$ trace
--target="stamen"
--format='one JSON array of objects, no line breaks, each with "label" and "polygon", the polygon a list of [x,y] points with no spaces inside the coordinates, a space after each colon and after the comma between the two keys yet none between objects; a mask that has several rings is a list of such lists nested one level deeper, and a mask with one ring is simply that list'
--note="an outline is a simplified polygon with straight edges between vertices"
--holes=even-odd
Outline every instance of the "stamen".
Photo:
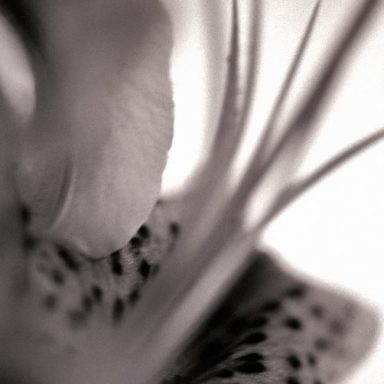
[{"label": "stamen", "polygon": [[291,176],[314,135],[317,127],[314,123],[332,88],[347,56],[357,41],[364,28],[373,14],[374,9],[378,4],[378,0],[374,1],[365,1],[362,5],[349,26],[341,36],[337,45],[333,52],[321,67],[322,69],[317,80],[301,103],[288,124],[287,124],[281,137],[262,165],[254,164],[250,164],[245,174],[235,195],[234,204],[236,208],[246,203],[245,199],[249,197],[250,192],[258,188],[265,177],[273,175],[275,180],[279,180],[280,185],[283,186]]},{"label": "stamen", "polygon": [[[255,165],[261,164],[265,159],[266,153],[270,147],[270,142],[276,128],[276,123],[281,115],[283,109],[286,103],[291,88],[304,57],[308,44],[312,35],[315,23],[318,17],[321,1],[318,1],[314,7],[305,31],[293,60],[291,64],[283,84],[278,95],[264,129],[262,137],[254,153],[251,163]],[[252,174],[254,174],[254,170],[249,169]],[[246,180],[250,178],[245,177]]]}]

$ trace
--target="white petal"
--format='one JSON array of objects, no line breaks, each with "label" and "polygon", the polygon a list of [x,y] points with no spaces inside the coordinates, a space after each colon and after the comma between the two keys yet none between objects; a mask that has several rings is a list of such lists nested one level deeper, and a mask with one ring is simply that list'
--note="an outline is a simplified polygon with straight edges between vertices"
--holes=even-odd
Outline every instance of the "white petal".
[{"label": "white petal", "polygon": [[170,22],[166,13],[157,0],[60,1],[40,0],[36,4],[35,14],[42,34],[41,55],[35,65],[36,71],[37,102],[35,118],[30,130],[20,174],[22,197],[30,205],[35,216],[32,226],[34,230],[74,244],[90,256],[101,257],[124,245],[148,216],[159,194],[162,173],[172,138],[173,110],[169,65],[172,41]]}]

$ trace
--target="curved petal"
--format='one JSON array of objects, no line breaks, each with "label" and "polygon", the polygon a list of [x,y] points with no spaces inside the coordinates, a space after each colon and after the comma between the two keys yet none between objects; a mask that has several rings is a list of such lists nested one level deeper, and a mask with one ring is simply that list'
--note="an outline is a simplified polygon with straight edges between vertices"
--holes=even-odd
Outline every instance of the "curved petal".
[{"label": "curved petal", "polygon": [[[28,25],[34,39],[29,45],[36,79],[36,108],[32,126],[28,131],[23,160],[19,175],[22,198],[31,206],[34,217],[32,224],[33,230],[77,246],[86,254],[95,257],[103,256],[123,246],[146,219],[158,196],[161,179],[172,137],[173,109],[169,65],[172,42],[170,20],[159,1],[144,0],[76,0],[53,2],[49,0],[39,0],[29,4],[30,23],[21,25]],[[20,5],[14,13],[15,17],[24,6],[24,1],[17,1]]]}]

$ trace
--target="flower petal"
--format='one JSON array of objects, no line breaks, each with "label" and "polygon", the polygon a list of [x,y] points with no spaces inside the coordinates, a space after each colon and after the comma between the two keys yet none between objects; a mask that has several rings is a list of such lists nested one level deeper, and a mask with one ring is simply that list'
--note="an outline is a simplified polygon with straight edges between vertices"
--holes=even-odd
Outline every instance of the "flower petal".
[{"label": "flower petal", "polygon": [[146,219],[158,196],[161,179],[172,137],[173,109],[169,65],[172,41],[170,21],[160,2],[151,0],[137,1],[129,0],[97,1],[91,0],[56,2],[40,0],[28,6],[31,23],[37,26],[28,28],[36,32],[29,48],[36,51],[32,56],[36,85],[36,109],[32,125],[27,133],[23,162],[19,174],[22,199],[31,206],[34,217],[32,224],[33,230],[75,245],[88,255],[99,258],[123,246]]}]

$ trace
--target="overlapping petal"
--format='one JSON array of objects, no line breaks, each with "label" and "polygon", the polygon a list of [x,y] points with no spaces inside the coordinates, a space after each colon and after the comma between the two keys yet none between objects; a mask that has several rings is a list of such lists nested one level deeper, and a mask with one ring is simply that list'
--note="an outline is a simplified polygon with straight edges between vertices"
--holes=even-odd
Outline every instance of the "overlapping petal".
[{"label": "overlapping petal", "polygon": [[39,0],[29,4],[21,0],[3,5],[18,28],[29,50],[36,83],[36,108],[32,123],[26,133],[22,165],[19,172],[21,194],[24,201],[31,207],[33,214],[32,226],[34,231],[75,245],[88,255],[99,257],[123,246],[148,216],[159,193],[162,173],[172,138],[173,110],[169,65],[172,42],[170,21],[166,12],[158,1],[149,0],[139,1],[104,0],[59,1]]}]

